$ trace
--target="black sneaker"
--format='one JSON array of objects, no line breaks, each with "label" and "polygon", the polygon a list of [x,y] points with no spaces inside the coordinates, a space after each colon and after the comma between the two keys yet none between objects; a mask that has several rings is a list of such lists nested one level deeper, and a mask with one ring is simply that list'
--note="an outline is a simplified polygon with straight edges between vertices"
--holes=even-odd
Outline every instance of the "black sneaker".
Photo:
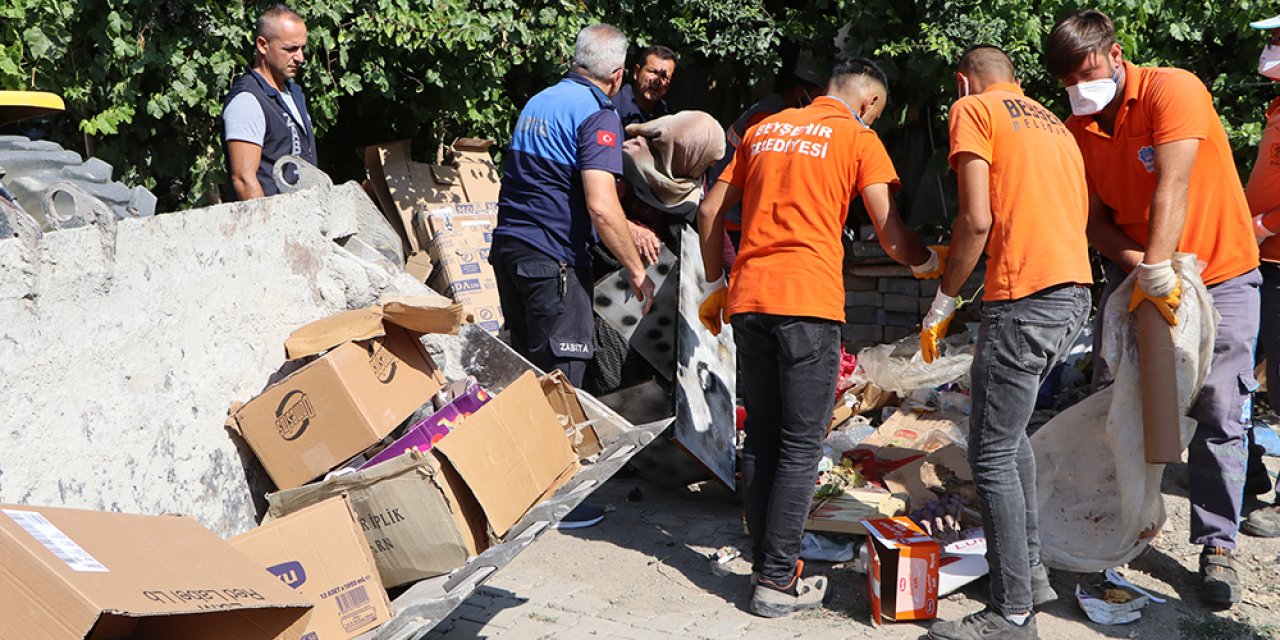
[{"label": "black sneaker", "polygon": [[1031,566],[1030,577],[1030,584],[1032,592],[1032,602],[1034,606],[1039,606],[1057,600],[1058,595],[1050,583],[1048,568],[1042,563]]},{"label": "black sneaker", "polygon": [[1230,550],[1220,547],[1206,547],[1200,556],[1200,574],[1203,580],[1204,601],[1214,605],[1229,606],[1242,600],[1242,590]]},{"label": "black sneaker", "polygon": [[604,509],[596,505],[584,502],[574,509],[562,519],[556,528],[565,530],[587,528],[595,525],[602,521],[605,513]]},{"label": "black sneaker", "polygon": [[989,607],[968,615],[958,621],[944,621],[936,623],[930,628],[928,637],[934,640],[1039,640],[1034,612],[1030,615],[1022,625],[1015,624],[993,608]]}]

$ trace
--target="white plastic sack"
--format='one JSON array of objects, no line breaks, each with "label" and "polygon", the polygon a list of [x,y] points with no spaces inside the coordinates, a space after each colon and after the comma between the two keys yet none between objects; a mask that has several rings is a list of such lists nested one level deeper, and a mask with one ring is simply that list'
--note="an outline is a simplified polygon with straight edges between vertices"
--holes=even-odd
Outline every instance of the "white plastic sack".
[{"label": "white plastic sack", "polygon": [[[1164,466],[1145,463],[1136,320],[1126,311],[1135,280],[1131,274],[1112,294],[1105,309],[1105,332],[1101,354],[1116,378],[1112,386],[1087,398],[1050,420],[1031,439],[1036,458],[1040,535],[1044,562],[1051,567],[1079,572],[1096,572],[1125,564],[1141,553],[1164,525],[1166,517],[1160,486]],[[1177,254],[1173,262],[1181,280],[1182,297],[1173,338],[1176,355],[1177,401],[1180,415],[1186,415],[1208,375],[1219,317],[1200,277],[1200,269],[1193,255]],[[1181,423],[1181,448],[1187,448],[1197,423],[1184,416]]]},{"label": "white plastic sack", "polygon": [[870,382],[883,389],[905,395],[919,389],[929,389],[960,380],[964,386],[968,387],[968,377],[973,357],[971,353],[959,353],[946,342],[942,346],[947,354],[931,363],[926,363],[921,356],[918,336],[907,338],[892,344],[877,345],[863,349],[857,355],[858,366]]}]

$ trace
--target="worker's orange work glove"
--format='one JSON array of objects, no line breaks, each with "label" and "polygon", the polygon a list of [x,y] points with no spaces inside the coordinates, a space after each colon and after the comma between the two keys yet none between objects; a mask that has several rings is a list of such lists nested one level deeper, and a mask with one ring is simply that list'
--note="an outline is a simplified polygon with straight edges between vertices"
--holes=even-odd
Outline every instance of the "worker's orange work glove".
[{"label": "worker's orange work glove", "polygon": [[954,316],[957,305],[957,299],[944,293],[939,289],[930,310],[923,321],[920,337],[921,354],[926,363],[930,363],[939,358],[938,342],[945,337],[951,320]]},{"label": "worker's orange work glove", "polygon": [[719,336],[722,329],[723,324],[728,322],[727,311],[727,287],[724,275],[714,282],[701,282],[701,290],[703,298],[699,306],[699,317],[702,324],[713,336]]},{"label": "worker's orange work glove", "polygon": [[1128,308],[1129,312],[1133,313],[1143,301],[1149,301],[1154,305],[1171,327],[1178,324],[1175,312],[1180,304],[1180,283],[1170,260],[1154,264],[1139,263],[1136,269],[1138,277],[1132,292]]},{"label": "worker's orange work glove", "polygon": [[928,279],[941,278],[945,270],[947,258],[949,253],[949,247],[945,245],[935,245],[928,247],[930,253],[928,260],[924,263],[911,267],[914,277],[918,279]]}]

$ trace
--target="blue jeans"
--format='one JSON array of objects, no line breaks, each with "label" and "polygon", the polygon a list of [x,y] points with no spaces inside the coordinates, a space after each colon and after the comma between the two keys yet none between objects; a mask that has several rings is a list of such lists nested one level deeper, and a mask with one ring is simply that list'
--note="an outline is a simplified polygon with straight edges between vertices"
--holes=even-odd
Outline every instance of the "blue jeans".
[{"label": "blue jeans", "polygon": [[830,320],[749,313],[735,315],[731,318],[740,367],[741,389],[746,411],[743,468],[744,507],[753,549],[753,570],[777,584],[788,584],[794,574],[806,521],[813,496],[826,428],[831,416],[839,367],[840,325]]},{"label": "blue jeans", "polygon": [[973,411],[970,418],[969,458],[977,488],[987,543],[992,605],[1005,614],[1019,614],[1032,610],[1031,565],[1041,564],[1037,510],[1035,461],[1027,431],[1039,389],[1051,369],[1061,360],[1081,330],[1092,306],[1088,287],[1069,285],[1050,288],[1017,300],[984,302],[975,355],[971,370]]}]

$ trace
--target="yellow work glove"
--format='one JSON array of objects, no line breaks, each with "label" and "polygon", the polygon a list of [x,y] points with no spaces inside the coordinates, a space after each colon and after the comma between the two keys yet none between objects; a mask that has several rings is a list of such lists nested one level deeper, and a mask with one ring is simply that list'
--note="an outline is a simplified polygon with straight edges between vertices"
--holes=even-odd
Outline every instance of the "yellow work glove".
[{"label": "yellow work glove", "polygon": [[944,272],[949,251],[948,247],[944,245],[934,245],[927,248],[930,253],[928,260],[925,263],[911,267],[914,277],[918,279],[932,279],[942,277]]},{"label": "yellow work glove", "polygon": [[699,317],[702,324],[713,336],[719,336],[723,324],[728,322],[727,311],[727,287],[724,275],[714,282],[705,282],[701,283],[702,300],[699,305]]},{"label": "yellow work glove", "polygon": [[957,305],[957,299],[944,293],[940,289],[936,295],[931,307],[923,322],[920,336],[921,354],[926,363],[931,363],[939,357],[938,342],[945,337],[951,320],[954,316]]},{"label": "yellow work glove", "polygon": [[1154,305],[1171,327],[1178,324],[1175,311],[1180,306],[1180,283],[1170,260],[1154,264],[1139,263],[1135,270],[1138,276],[1129,302],[1128,311],[1132,313],[1144,301],[1149,301]]}]

